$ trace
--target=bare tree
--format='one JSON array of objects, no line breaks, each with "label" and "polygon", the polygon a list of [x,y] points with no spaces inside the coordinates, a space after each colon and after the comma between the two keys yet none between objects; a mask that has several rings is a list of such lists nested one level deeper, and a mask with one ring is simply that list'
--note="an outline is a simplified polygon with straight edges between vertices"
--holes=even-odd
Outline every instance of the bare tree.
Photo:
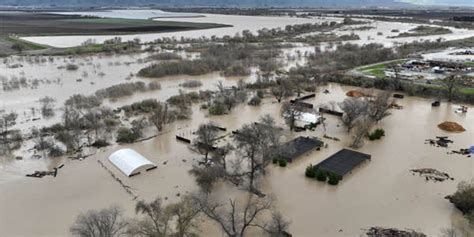
[{"label": "bare tree", "polygon": [[193,166],[193,167],[189,172],[195,177],[196,181],[202,192],[207,194],[211,193],[215,183],[226,176],[226,172],[219,166],[211,165],[213,166]]},{"label": "bare tree", "polygon": [[392,114],[389,112],[391,101],[390,102],[390,97],[391,93],[386,91],[381,91],[383,92],[378,93],[374,100],[369,106],[369,114],[370,118],[377,122],[381,121],[384,118]]},{"label": "bare tree", "polygon": [[1,142],[8,150],[10,149],[9,146],[9,142],[10,128],[14,126],[16,124],[16,120],[18,116],[18,114],[14,112],[10,112],[12,113],[2,114],[0,117],[0,134],[2,139]]},{"label": "bare tree", "polygon": [[457,74],[452,74],[454,75],[450,75],[440,80],[440,83],[446,88],[447,98],[448,96],[448,101],[451,102],[453,98],[454,94],[458,92],[461,82],[461,76]]},{"label": "bare tree", "polygon": [[355,126],[355,122],[359,117],[367,115],[369,106],[367,100],[355,98],[348,98],[339,104],[339,106],[343,112],[343,116],[341,118],[342,123],[346,126],[346,127],[349,133],[354,126]]},{"label": "bare tree", "polygon": [[135,236],[160,237],[165,236],[190,237],[197,236],[197,225],[196,220],[201,210],[195,199],[188,196],[186,196],[179,202],[163,207],[160,197],[150,202],[140,201],[136,204],[136,212],[144,216],[140,219],[136,220],[130,224],[130,228],[128,230],[128,234]]},{"label": "bare tree", "polygon": [[172,217],[165,212],[164,207],[162,207],[162,202],[160,198],[156,198],[156,199],[150,202],[140,201],[136,204],[135,211],[137,214],[141,214],[144,217],[132,223],[128,231],[132,234],[140,236],[147,236],[151,237],[158,236],[167,236],[171,232],[170,227],[170,221]]},{"label": "bare tree", "polygon": [[210,122],[206,124],[201,124],[198,129],[195,133],[197,137],[194,142],[196,146],[199,150],[205,157],[204,158],[204,164],[208,164],[208,157],[210,152],[214,150],[214,146],[216,143],[219,135],[219,131],[217,127],[214,123]]},{"label": "bare tree", "polygon": [[115,206],[97,211],[92,210],[85,213],[79,215],[74,223],[70,229],[70,231],[74,236],[87,237],[107,237],[124,236],[128,222],[123,219],[122,215],[122,211],[116,206]]},{"label": "bare tree", "polygon": [[39,101],[41,105],[41,112],[43,117],[50,117],[54,115],[54,104],[56,100],[54,98],[47,96],[40,98]]},{"label": "bare tree", "polygon": [[225,234],[226,236],[233,237],[243,237],[249,228],[256,225],[259,218],[271,209],[271,200],[266,198],[256,198],[251,195],[249,195],[246,201],[242,203],[237,202],[235,199],[230,199],[227,205],[210,200],[208,197],[198,199],[202,211],[207,218],[219,225],[221,229]]},{"label": "bare tree", "polygon": [[48,140],[47,135],[44,131],[44,129],[38,129],[34,127],[32,130],[32,136],[34,144],[35,149],[42,152],[43,157],[46,158],[47,156],[47,151],[52,145],[50,141]]},{"label": "bare tree", "polygon": [[372,121],[369,118],[365,117],[361,117],[356,120],[355,124],[355,131],[353,137],[353,142],[351,146],[354,148],[359,148],[363,146],[364,142],[363,140],[365,136],[367,136],[369,130],[372,125]]},{"label": "bare tree", "polygon": [[271,216],[271,220],[269,222],[261,224],[257,224],[258,228],[259,227],[269,234],[269,236],[274,237],[291,237],[291,234],[289,234],[288,230],[290,223],[289,221],[285,220],[282,214],[278,212],[274,211]]},{"label": "bare tree", "polygon": [[248,165],[248,169],[242,174],[249,178],[249,191],[258,193],[255,188],[255,180],[258,175],[265,172],[265,168],[266,166],[272,158],[274,148],[278,146],[279,138],[279,132],[272,124],[256,123],[251,124],[247,124],[237,131],[234,137],[234,140],[236,144],[236,149],[240,155],[241,159],[245,160]]},{"label": "bare tree", "polygon": [[295,104],[291,104],[290,102],[285,102],[284,104],[283,102],[281,109],[281,113],[284,118],[287,125],[289,126],[291,132],[296,126],[296,122],[298,118],[302,115],[302,108],[301,108]]},{"label": "bare tree", "polygon": [[158,103],[156,108],[152,111],[148,119],[156,128],[158,132],[162,131],[165,124],[171,123],[173,119],[170,115],[169,117],[168,108],[168,104],[162,103]]},{"label": "bare tree", "polygon": [[274,97],[276,98],[279,103],[281,102],[283,98],[285,98],[289,97],[293,95],[293,91],[292,84],[286,79],[281,78],[277,80],[277,84],[276,86],[271,88],[271,92]]},{"label": "bare tree", "polygon": [[166,207],[166,212],[174,218],[175,222],[175,232],[174,236],[181,237],[194,237],[199,235],[196,234],[198,227],[196,220],[201,211],[200,207],[196,200],[186,195],[180,202],[174,204],[170,204],[170,205]]}]

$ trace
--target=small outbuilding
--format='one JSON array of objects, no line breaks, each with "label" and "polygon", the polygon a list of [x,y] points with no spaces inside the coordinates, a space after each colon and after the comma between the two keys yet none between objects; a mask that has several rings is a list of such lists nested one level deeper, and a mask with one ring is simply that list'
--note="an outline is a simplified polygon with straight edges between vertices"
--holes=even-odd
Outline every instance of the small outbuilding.
[{"label": "small outbuilding", "polygon": [[371,155],[370,155],[355,151],[346,149],[342,149],[315,166],[319,169],[337,174],[341,178],[363,162],[371,159]]},{"label": "small outbuilding", "polygon": [[281,145],[277,150],[277,157],[280,159],[286,160],[287,162],[291,162],[307,152],[308,152],[314,149],[319,149],[324,146],[324,142],[316,138],[308,137],[303,137],[301,136]]},{"label": "small outbuilding", "polygon": [[108,159],[113,164],[122,172],[129,177],[136,175],[143,171],[148,171],[156,168],[157,166],[153,163],[140,154],[135,151],[131,149],[120,149],[111,154]]}]

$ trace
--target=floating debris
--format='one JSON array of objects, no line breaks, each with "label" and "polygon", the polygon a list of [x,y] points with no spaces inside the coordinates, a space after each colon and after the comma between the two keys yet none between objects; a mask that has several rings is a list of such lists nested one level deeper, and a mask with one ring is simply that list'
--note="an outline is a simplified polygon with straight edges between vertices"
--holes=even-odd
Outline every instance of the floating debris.
[{"label": "floating debris", "polygon": [[27,177],[42,178],[42,177],[50,175],[51,176],[56,177],[57,175],[57,168],[55,168],[54,171],[35,171],[34,173],[30,174],[26,174]]},{"label": "floating debris", "polygon": [[360,97],[364,97],[366,96],[363,92],[356,90],[352,90],[346,93],[346,95],[350,97],[356,97],[356,98]]},{"label": "floating debris", "polygon": [[63,165],[65,164],[61,164],[61,165],[53,169],[53,171],[35,171],[34,173],[30,174],[26,174],[27,177],[41,178],[45,176],[51,176],[56,177],[58,173],[58,170],[65,166]]},{"label": "floating debris", "polygon": [[451,154],[455,154],[464,155],[468,157],[471,157],[471,153],[472,153],[470,149],[460,149],[458,150],[453,150],[452,149]]},{"label": "floating debris", "polygon": [[453,143],[453,141],[449,139],[448,138],[447,136],[441,137],[442,136],[438,136],[434,139],[427,139],[425,140],[425,144],[429,144],[433,146],[442,147],[447,148],[449,143]]},{"label": "floating debris", "polygon": [[410,229],[401,230],[393,228],[375,227],[371,227],[366,233],[367,236],[374,237],[426,237],[428,236],[424,234]]},{"label": "floating debris", "polygon": [[336,137],[332,137],[325,134],[323,137],[324,138],[336,141],[340,141],[340,139]]},{"label": "floating debris", "polygon": [[454,178],[450,177],[449,174],[439,171],[435,169],[429,168],[422,168],[420,169],[415,169],[409,170],[414,174],[419,174],[419,176],[424,177],[426,181],[442,182],[448,180],[454,180]]},{"label": "floating debris", "polygon": [[393,109],[402,110],[403,108],[403,106],[396,104],[398,103],[393,102],[390,104],[390,108]]}]

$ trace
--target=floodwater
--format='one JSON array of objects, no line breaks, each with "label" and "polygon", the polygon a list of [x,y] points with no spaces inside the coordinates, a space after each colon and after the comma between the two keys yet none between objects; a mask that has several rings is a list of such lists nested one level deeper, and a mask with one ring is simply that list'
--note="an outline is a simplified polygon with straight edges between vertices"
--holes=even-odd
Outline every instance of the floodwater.
[{"label": "floodwater", "polygon": [[[151,42],[162,37],[174,37],[179,40],[181,37],[190,38],[210,37],[214,35],[220,37],[228,35],[233,37],[236,33],[240,33],[244,30],[249,30],[254,33],[261,29],[265,28],[270,29],[279,27],[283,28],[287,25],[310,23],[319,23],[329,21],[335,21],[340,22],[343,18],[316,18],[312,19],[291,17],[278,17],[256,16],[218,15],[220,14],[200,14],[204,17],[192,18],[187,17],[181,18],[177,17],[169,18],[156,18],[155,21],[173,21],[186,22],[209,23],[214,23],[232,25],[232,27],[216,28],[210,29],[196,30],[168,33],[155,33],[145,34],[123,35],[119,36],[124,40],[131,40],[138,37],[142,42]],[[107,39],[115,37],[114,35],[104,36],[90,35],[92,36],[51,36],[29,37],[22,38],[36,43],[59,47],[66,47],[79,46],[88,39],[92,39],[98,43],[102,42]],[[125,16],[133,15],[135,17],[144,19],[148,18],[150,14],[142,12],[147,10],[137,12],[131,10]],[[114,14],[114,17],[121,17],[121,14]]]},{"label": "floodwater", "polygon": [[[157,12],[154,10],[119,10],[121,11],[98,12],[89,12],[91,14],[102,17],[113,17],[137,19],[146,19],[151,18],[155,15],[160,16],[156,21],[170,21],[208,23],[215,23],[232,25],[232,27],[219,28],[168,33],[158,33],[126,35],[119,36],[126,40],[131,40],[138,37],[142,42],[151,42],[162,37],[174,37],[179,40],[182,37],[189,38],[210,37],[214,35],[220,37],[227,35],[232,36],[245,30],[249,30],[254,33],[263,28],[271,29],[296,24],[329,22],[330,21],[342,22],[343,17],[329,17],[307,18],[283,17],[253,16],[222,15],[216,14],[201,14],[202,17],[192,17],[186,16],[180,17],[171,13]],[[353,40],[348,42],[359,44],[378,43],[388,47],[395,45],[400,44],[423,40],[429,40],[433,41],[441,38],[445,40],[454,40],[468,38],[474,36],[474,30],[445,27],[450,29],[453,33],[442,35],[435,35],[419,37],[387,38],[392,37],[421,25],[421,24],[376,21],[371,19],[360,18],[358,19],[370,22],[368,25],[354,25],[332,31],[338,35],[354,33],[360,36],[360,40]],[[91,35],[89,36],[54,36],[24,37],[24,39],[41,44],[50,45],[56,47],[69,47],[78,46],[87,40],[91,39],[99,43],[116,36],[111,35],[107,36],[103,35]],[[349,29],[358,27],[359,26],[371,26],[375,28],[366,30]],[[58,12],[58,14],[87,14],[88,12],[70,12],[62,13]],[[399,30],[399,32],[392,32],[392,30]]]},{"label": "floodwater", "polygon": [[[0,111],[8,112],[13,111],[19,114],[17,128],[22,129],[26,132],[33,126],[39,127],[52,125],[60,120],[62,112],[60,109],[66,100],[72,95],[77,94],[92,95],[98,90],[122,83],[136,82],[141,81],[146,83],[157,82],[161,84],[161,90],[144,92],[113,101],[105,100],[104,105],[116,108],[149,98],[154,98],[163,102],[173,95],[177,95],[181,89],[185,92],[200,90],[215,90],[218,82],[222,81],[225,86],[235,85],[240,78],[251,82],[256,76],[255,71],[248,77],[224,77],[218,72],[192,77],[186,75],[165,77],[157,79],[147,79],[134,76],[138,71],[151,63],[146,58],[152,54],[146,53],[124,55],[101,55],[70,57],[41,57],[9,57],[0,67],[0,80],[10,81],[25,78],[27,86],[7,91],[0,91]],[[55,108],[56,116],[48,118],[42,118],[39,110],[40,106],[39,99],[45,96],[49,96],[55,99]],[[202,86],[197,88],[184,88],[179,85],[188,80],[198,80],[202,82]],[[69,71],[64,68],[68,64],[74,64],[80,67],[75,71]],[[10,65],[20,64],[23,66],[11,69]],[[33,114],[31,108],[36,108]],[[193,55],[182,55],[186,57]],[[289,54],[293,55],[290,49]],[[298,59],[292,62],[296,63]]]},{"label": "floodwater", "polygon": [[[360,40],[351,40],[346,42],[348,42],[360,45],[371,43],[376,43],[384,45],[386,47],[390,47],[406,43],[410,43],[414,41],[426,41],[424,40],[434,41],[440,38],[444,40],[455,40],[467,38],[474,36],[474,30],[464,29],[460,29],[452,27],[444,27],[453,31],[450,34],[415,37],[389,38],[399,35],[400,33],[409,32],[409,30],[421,25],[421,24],[395,22],[387,22],[361,18],[362,19],[356,19],[370,22],[365,25],[356,25],[348,26],[332,31],[334,33],[339,36],[353,33],[359,36]],[[366,30],[357,29],[357,28],[363,26],[369,26],[374,28]],[[423,24],[423,25],[435,27],[440,27],[435,25],[429,25]],[[397,30],[400,32],[392,32],[392,30]],[[319,33],[310,33],[314,35]]]},{"label": "floodwater", "polygon": [[[459,105],[444,103],[438,108],[431,107],[431,100],[414,97],[407,97],[396,102],[405,108],[391,111],[392,115],[375,126],[385,129],[386,135],[381,141],[368,142],[360,151],[371,154],[373,159],[356,169],[335,187],[305,178],[304,171],[307,165],[316,164],[342,148],[348,148],[351,139],[336,117],[327,116],[327,135],[342,139],[338,142],[327,140],[328,148],[307,154],[285,168],[271,167],[269,172],[261,181],[261,190],[275,198],[277,207],[291,223],[290,232],[297,236],[359,236],[370,226],[381,226],[416,229],[430,236],[439,235],[440,229],[462,223],[462,215],[444,197],[455,192],[458,182],[474,178],[474,161],[464,156],[445,154],[449,150],[424,144],[425,139],[448,135],[454,142],[450,149],[466,148],[474,144],[474,109],[472,105],[465,116],[453,112]],[[200,157],[174,138],[176,134],[188,136],[202,123],[213,120],[230,131],[256,120],[264,114],[272,115],[280,126],[286,126],[279,115],[280,105],[271,98],[266,98],[260,107],[240,105],[229,115],[209,117],[198,105],[193,107],[193,120],[175,122],[166,127],[165,131],[155,138],[131,145],[112,145],[81,161],[64,158],[52,159],[33,159],[26,156],[22,161],[0,156],[0,228],[2,236],[67,236],[69,227],[79,213],[116,204],[123,208],[127,216],[132,216],[135,202],[98,162],[103,162],[105,166],[125,183],[139,199],[166,198],[165,204],[176,201],[179,195],[197,191],[197,186],[188,172]],[[97,90],[121,83],[139,81],[149,82],[154,80],[131,76],[147,65],[147,53],[129,55],[101,55],[81,57],[53,57],[52,61],[45,57],[9,57],[0,67],[0,76],[5,79],[26,77],[29,86],[20,90],[0,91],[0,110],[15,111],[20,114],[18,128],[27,133],[32,126],[46,126],[58,121],[60,117],[36,120],[40,115],[31,113],[31,107],[39,107],[38,99],[46,95],[56,98],[56,115],[62,114],[59,108],[69,96],[76,93],[91,94]],[[106,105],[114,108],[147,98],[164,100],[180,91],[214,89],[218,81],[223,81],[225,85],[235,85],[240,78],[250,81],[256,78],[254,72],[250,77],[226,78],[217,73],[199,76],[179,76],[156,79],[161,85],[161,90],[140,93],[114,101],[105,101]],[[210,19],[219,19],[219,23],[234,22],[235,28],[212,29],[207,32],[231,34],[246,29],[256,30],[265,27],[271,28],[315,19],[232,16],[212,15],[207,17],[192,19],[205,22]],[[157,169],[128,179],[107,161],[107,156],[116,150],[125,147],[134,149],[158,165]],[[317,105],[339,103],[346,98],[345,92],[355,88],[334,84],[319,87],[316,98],[306,101]],[[450,174],[455,180],[438,183],[426,182],[423,178],[408,172],[414,168],[433,168]],[[222,200],[246,194],[230,185],[218,184],[215,194]],[[467,131],[459,134],[446,133],[436,127],[442,121],[455,121],[463,125]],[[57,178],[47,176],[41,179],[27,178],[25,174],[40,170],[48,170],[65,163]],[[302,135],[323,137],[324,131],[319,126],[315,132],[292,133],[285,131],[285,140]],[[80,43],[86,39],[51,37],[40,39],[54,43]],[[220,236],[219,228],[205,221],[202,236]],[[203,87],[185,90],[178,85],[190,79],[202,81]],[[300,45],[294,48],[284,50],[284,55],[296,56],[297,51],[310,52],[315,48]],[[80,65],[77,72],[59,68],[69,63]],[[305,63],[303,57],[286,62],[287,67]],[[373,22],[389,32],[395,26]],[[360,37],[364,39],[375,34],[381,29],[377,28]],[[198,35],[195,31],[169,34],[178,37],[182,34]],[[141,36],[153,39],[160,36],[151,34]],[[7,67],[19,63],[24,67],[14,68]],[[36,78],[39,84],[31,88]],[[327,89],[329,94],[320,93]],[[412,26],[404,26],[407,31]],[[155,133],[152,128],[147,133]]]},{"label": "floodwater", "polygon": [[[474,178],[473,160],[464,156],[445,154],[448,150],[424,144],[424,140],[436,136],[447,135],[455,141],[451,149],[465,148],[474,145],[474,118],[473,107],[465,116],[454,113],[457,105],[444,103],[438,108],[431,108],[430,100],[412,97],[396,101],[405,109],[392,111],[392,115],[375,126],[385,128],[386,135],[382,140],[368,143],[359,151],[372,154],[372,160],[357,168],[337,186],[331,186],[304,178],[304,171],[307,165],[317,163],[342,148],[347,148],[351,139],[336,117],[328,116],[327,134],[340,138],[339,142],[326,140],[328,148],[307,154],[285,168],[271,167],[269,172],[260,182],[264,192],[275,197],[277,207],[292,223],[290,229],[295,236],[359,236],[363,230],[372,226],[384,226],[415,229],[431,236],[439,235],[441,228],[448,227],[459,222],[461,215],[444,197],[454,192],[458,182]],[[176,200],[178,192],[181,195],[198,190],[193,179],[187,172],[200,156],[188,149],[186,145],[175,140],[175,134],[188,135],[202,123],[210,120],[228,128],[229,132],[247,123],[256,121],[260,115],[270,114],[276,118],[278,125],[285,126],[279,114],[280,105],[268,97],[260,107],[240,106],[227,116],[209,117],[195,106],[193,110],[193,119],[189,121],[180,121],[167,127],[162,135],[147,141],[130,145],[116,145],[102,149],[92,156],[82,161],[72,160],[36,160],[50,167],[65,163],[57,178],[47,177],[40,179],[24,177],[24,173],[6,167],[28,165],[29,160],[17,161],[4,165],[0,180],[0,209],[4,214],[0,216],[0,228],[5,236],[64,236],[77,214],[86,210],[106,207],[112,204],[120,204],[128,217],[133,214],[134,201],[97,161],[101,161],[118,177],[131,187],[134,194],[148,200],[157,196],[168,199],[165,204]],[[128,179],[107,161],[107,156],[117,149],[126,147],[133,148],[158,165],[158,169]],[[345,92],[355,88],[333,84],[318,88],[317,97],[306,102],[316,104],[340,102],[345,98]],[[450,174],[456,180],[437,183],[427,182],[422,178],[409,172],[412,168],[434,168]],[[455,121],[463,125],[467,131],[459,134],[451,134],[439,130],[435,125],[446,120]],[[245,194],[231,185],[219,184],[216,191],[223,201],[232,195]],[[319,127],[315,132],[293,133],[286,132],[285,140],[301,135],[323,136],[323,129]],[[220,232],[212,224],[204,223],[203,235],[218,236]],[[330,90],[329,94],[319,93],[325,89]]]},{"label": "floodwater", "polygon": [[194,13],[190,13],[168,12],[160,10],[144,9],[140,9],[130,10],[115,10],[97,11],[75,12],[51,12],[52,14],[69,15],[93,16],[97,17],[106,18],[112,18],[135,19],[143,19],[164,18],[174,18],[193,17],[191,18],[197,17],[201,17],[202,15]]}]

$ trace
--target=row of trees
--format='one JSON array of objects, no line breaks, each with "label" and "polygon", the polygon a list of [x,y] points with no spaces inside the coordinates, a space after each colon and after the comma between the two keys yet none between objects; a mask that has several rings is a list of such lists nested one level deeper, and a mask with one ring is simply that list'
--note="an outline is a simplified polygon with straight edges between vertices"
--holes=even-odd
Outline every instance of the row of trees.
[{"label": "row of trees", "polygon": [[279,64],[276,59],[282,52],[266,45],[256,45],[244,43],[230,43],[228,44],[209,44],[197,46],[193,48],[188,49],[189,51],[198,50],[202,53],[199,59],[191,60],[186,59],[173,61],[162,61],[158,63],[150,65],[140,70],[138,75],[144,77],[154,77],[156,78],[173,75],[200,75],[221,70],[224,76],[248,76],[250,73],[250,67],[257,66],[263,71],[269,71],[276,70]]},{"label": "row of trees", "polygon": [[149,202],[143,200],[136,203],[135,210],[137,217],[133,218],[125,218],[121,209],[117,206],[113,206],[99,210],[93,210],[80,214],[70,228],[70,232],[75,236],[86,237],[107,237],[130,236],[157,237],[173,236],[180,237],[191,237],[199,235],[199,222],[205,220],[215,223],[227,237],[245,237],[251,228],[258,228],[264,231],[268,236],[277,237],[284,237],[291,236],[288,232],[289,222],[284,219],[281,214],[274,210],[271,199],[265,198],[256,198],[250,195],[242,201],[231,199],[227,202],[220,202],[208,196],[193,194],[182,198],[179,202],[164,206],[161,199],[157,198]]}]

